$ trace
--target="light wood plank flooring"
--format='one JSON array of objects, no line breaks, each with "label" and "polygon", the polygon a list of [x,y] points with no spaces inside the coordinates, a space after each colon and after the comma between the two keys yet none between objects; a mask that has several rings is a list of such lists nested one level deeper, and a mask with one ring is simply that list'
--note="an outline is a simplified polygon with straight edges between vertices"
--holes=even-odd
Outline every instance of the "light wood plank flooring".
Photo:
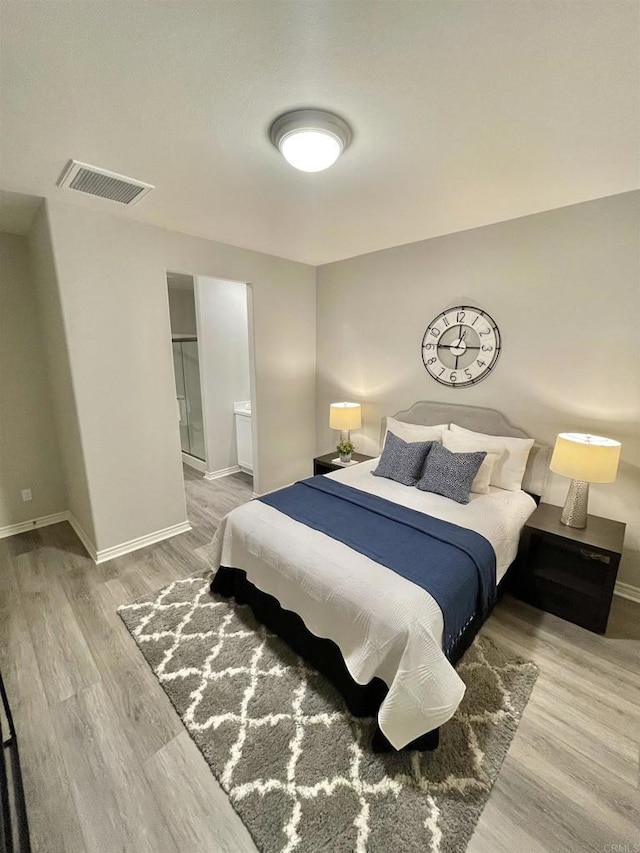
[{"label": "light wood plank flooring", "polygon": [[[209,541],[221,516],[250,497],[252,481],[243,474],[208,482],[190,469],[184,468],[191,532],[99,566],[93,565],[69,526],[61,524],[0,541],[0,660],[18,731],[34,853],[239,853],[256,849],[117,615],[115,608],[176,579],[207,568],[197,551]],[[505,596],[482,631],[539,665],[541,673],[517,734],[469,847],[470,853],[585,851],[630,850],[640,843],[639,741],[640,737],[640,606],[616,597],[607,636],[602,638]]]}]

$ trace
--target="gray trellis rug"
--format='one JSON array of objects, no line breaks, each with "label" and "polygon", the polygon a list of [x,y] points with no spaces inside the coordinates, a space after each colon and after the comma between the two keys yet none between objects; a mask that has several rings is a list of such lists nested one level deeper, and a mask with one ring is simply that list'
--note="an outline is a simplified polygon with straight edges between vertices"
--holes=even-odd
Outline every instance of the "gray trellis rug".
[{"label": "gray trellis rug", "polygon": [[538,674],[535,666],[508,655],[485,638],[477,638],[457,667],[468,688],[455,717],[441,729],[440,747],[433,753],[373,754],[368,748],[374,721],[352,718],[335,689],[255,620],[250,609],[210,594],[207,578],[180,579],[159,592],[119,609],[120,615],[262,853],[280,851],[304,853],[412,853],[458,853],[465,850],[517,728]]}]

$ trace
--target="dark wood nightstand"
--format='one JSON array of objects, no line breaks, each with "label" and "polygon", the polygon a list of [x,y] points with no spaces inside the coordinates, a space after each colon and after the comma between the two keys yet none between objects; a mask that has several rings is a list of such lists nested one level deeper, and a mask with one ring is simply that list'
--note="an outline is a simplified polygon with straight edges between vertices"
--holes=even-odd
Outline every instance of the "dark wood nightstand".
[{"label": "dark wood nightstand", "polygon": [[[339,456],[336,450],[332,452],[314,458],[314,475],[324,474],[343,469],[350,466],[344,466],[335,464],[331,461]],[[352,455],[352,459],[358,462],[363,462],[375,458],[370,456],[354,452]]]},{"label": "dark wood nightstand", "polygon": [[522,533],[520,554],[515,569],[513,592],[524,601],[597,633],[605,633],[624,539],[625,524],[589,514],[586,529],[576,529],[560,523],[562,508],[541,502],[527,522]]}]

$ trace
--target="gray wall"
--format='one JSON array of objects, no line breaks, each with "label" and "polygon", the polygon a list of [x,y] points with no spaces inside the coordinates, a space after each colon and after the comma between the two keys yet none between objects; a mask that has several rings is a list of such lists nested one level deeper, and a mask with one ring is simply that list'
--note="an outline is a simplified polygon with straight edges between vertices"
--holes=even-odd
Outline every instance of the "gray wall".
[{"label": "gray wall", "polygon": [[[377,454],[380,418],[422,398],[494,407],[535,436],[552,444],[559,431],[593,432],[622,441],[622,460],[616,484],[591,486],[590,512],[628,522],[626,547],[619,579],[640,587],[640,476],[640,358],[638,324],[640,317],[639,258],[640,192],[616,196],[395,248],[320,267],[317,280],[317,451],[326,453],[335,443],[335,435],[328,427],[329,402],[348,398],[363,403],[363,430],[352,434],[358,451]],[[429,377],[422,364],[420,346],[425,327],[444,308],[469,302],[490,312],[502,332],[503,351],[493,373],[476,387],[449,390]],[[552,474],[545,500],[562,505],[569,481]]]},{"label": "gray wall", "polygon": [[52,396],[54,417],[63,468],[68,510],[73,514],[76,522],[90,541],[95,542],[95,532],[91,494],[86,465],[72,372],[66,322],[64,315],[52,243],[51,226],[46,202],[40,208],[28,235],[29,251],[38,297],[38,307],[47,364],[47,374]]},{"label": "gray wall", "polygon": [[198,344],[205,424],[205,439],[207,472],[212,473],[237,465],[237,457],[233,403],[250,398],[249,353],[247,297],[247,286],[241,283],[224,281],[199,276],[196,280],[196,296],[199,336]]},{"label": "gray wall", "polygon": [[316,268],[307,265],[178,233],[156,229],[164,268],[201,276],[251,284],[253,340],[256,386],[253,401],[256,413],[252,421],[259,451],[258,467],[254,471],[254,489],[263,493],[311,474],[315,450],[316,300],[315,290]]},{"label": "gray wall", "polygon": [[[60,455],[53,417],[52,401],[48,384],[45,357],[38,317],[36,289],[29,263],[26,238],[0,232],[0,528],[64,511],[67,505]],[[21,489],[32,489],[33,500],[29,502],[22,502]]]},{"label": "gray wall", "polygon": [[177,335],[197,335],[197,330],[194,288],[174,287],[169,282],[168,289],[168,294],[171,329],[172,334]]},{"label": "gray wall", "polygon": [[256,490],[267,491],[310,473],[315,446],[315,269],[309,266],[165,230],[56,201],[47,202],[78,422],[91,496],[97,550],[103,550],[180,523],[186,519],[175,396],[166,275],[166,270],[252,283],[256,363],[257,439],[261,456]]}]

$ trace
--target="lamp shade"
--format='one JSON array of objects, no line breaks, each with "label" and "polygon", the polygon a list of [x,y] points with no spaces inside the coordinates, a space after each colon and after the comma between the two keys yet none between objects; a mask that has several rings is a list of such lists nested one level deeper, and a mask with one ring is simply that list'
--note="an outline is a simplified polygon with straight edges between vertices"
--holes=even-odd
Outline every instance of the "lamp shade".
[{"label": "lamp shade", "polygon": [[361,408],[360,404],[348,402],[340,402],[330,404],[330,428],[343,431],[360,429],[361,425]]},{"label": "lamp shade", "polygon": [[621,443],[605,437],[574,433],[561,433],[557,437],[550,465],[550,469],[556,473],[572,479],[593,483],[606,483],[613,482],[616,478],[621,448]]}]

